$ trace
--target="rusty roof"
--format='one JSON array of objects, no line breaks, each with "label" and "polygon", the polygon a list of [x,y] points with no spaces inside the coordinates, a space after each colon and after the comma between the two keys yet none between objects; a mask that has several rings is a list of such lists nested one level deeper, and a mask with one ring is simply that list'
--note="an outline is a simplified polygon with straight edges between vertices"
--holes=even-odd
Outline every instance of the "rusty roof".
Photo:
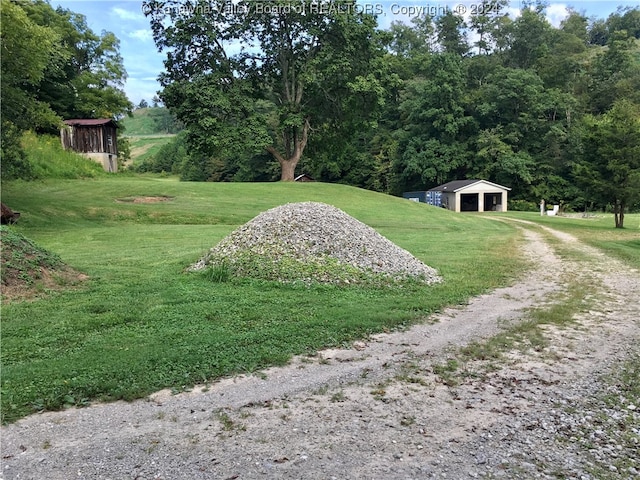
[{"label": "rusty roof", "polygon": [[106,119],[73,119],[63,121],[67,125],[74,126],[78,125],[85,126],[96,126],[111,123],[116,126],[115,122],[111,119],[107,118]]}]

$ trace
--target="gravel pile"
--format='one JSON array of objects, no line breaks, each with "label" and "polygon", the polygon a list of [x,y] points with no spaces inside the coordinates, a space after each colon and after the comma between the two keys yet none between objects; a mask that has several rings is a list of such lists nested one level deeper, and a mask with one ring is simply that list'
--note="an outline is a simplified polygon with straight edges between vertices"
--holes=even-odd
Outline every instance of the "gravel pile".
[{"label": "gravel pile", "polygon": [[226,263],[239,275],[283,281],[315,281],[325,283],[361,283],[367,281],[402,281],[408,279],[419,279],[429,284],[441,281],[436,271],[387,239],[368,226],[335,207],[318,202],[304,202],[283,205],[264,212],[233,232],[208,252],[208,254],[190,268],[194,271]]}]

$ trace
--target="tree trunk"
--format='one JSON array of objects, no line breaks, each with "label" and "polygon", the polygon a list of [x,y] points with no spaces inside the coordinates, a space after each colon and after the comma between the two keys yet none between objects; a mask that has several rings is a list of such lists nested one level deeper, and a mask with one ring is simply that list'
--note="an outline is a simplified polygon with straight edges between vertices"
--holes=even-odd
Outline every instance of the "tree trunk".
[{"label": "tree trunk", "polygon": [[295,169],[301,158],[307,143],[310,124],[308,119],[305,120],[301,133],[299,130],[295,131],[291,136],[285,138],[284,144],[286,145],[290,143],[294,146],[290,149],[290,154],[286,157],[281,154],[272,146],[267,146],[266,150],[274,156],[281,166],[281,181],[293,181],[295,178]]},{"label": "tree trunk", "polygon": [[290,159],[280,162],[281,168],[281,181],[293,181],[295,178],[295,169],[299,160]]}]

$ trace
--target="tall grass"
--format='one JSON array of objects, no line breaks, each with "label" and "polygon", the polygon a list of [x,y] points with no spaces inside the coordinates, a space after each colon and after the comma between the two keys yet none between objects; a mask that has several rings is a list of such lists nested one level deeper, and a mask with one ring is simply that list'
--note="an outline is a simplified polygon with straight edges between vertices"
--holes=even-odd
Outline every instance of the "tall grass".
[{"label": "tall grass", "polygon": [[35,179],[62,179],[93,178],[104,176],[105,172],[100,164],[79,154],[62,149],[60,138],[49,135],[37,135],[31,131],[23,134],[22,145],[27,155],[28,160],[32,166]]}]

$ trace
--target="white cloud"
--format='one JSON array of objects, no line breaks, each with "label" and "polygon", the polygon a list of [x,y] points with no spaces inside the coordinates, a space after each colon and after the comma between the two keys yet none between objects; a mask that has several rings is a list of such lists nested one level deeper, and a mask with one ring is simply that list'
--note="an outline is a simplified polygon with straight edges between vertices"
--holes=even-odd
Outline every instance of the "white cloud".
[{"label": "white cloud", "polygon": [[153,36],[151,30],[147,29],[139,29],[127,34],[131,38],[133,38],[142,41],[146,42],[152,40]]},{"label": "white cloud", "polygon": [[144,20],[145,18],[140,12],[128,10],[118,7],[113,7],[111,10],[117,17],[123,20],[134,20],[138,21],[140,20]]},{"label": "white cloud", "polygon": [[546,9],[546,17],[549,22],[555,27],[559,27],[561,22],[567,17],[567,4],[559,4],[550,4]]}]

